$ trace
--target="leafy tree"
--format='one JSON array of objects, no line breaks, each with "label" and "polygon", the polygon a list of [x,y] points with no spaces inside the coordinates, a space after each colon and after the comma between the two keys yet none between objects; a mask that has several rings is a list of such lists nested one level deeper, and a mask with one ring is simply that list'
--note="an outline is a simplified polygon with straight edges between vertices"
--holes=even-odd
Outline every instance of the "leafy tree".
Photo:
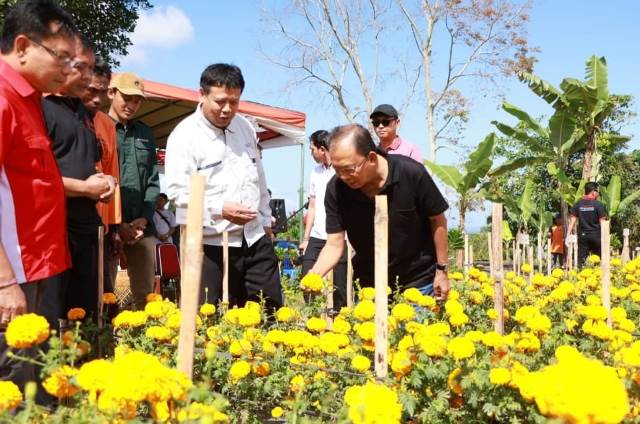
[{"label": "leafy tree", "polygon": [[[117,66],[119,63],[116,56],[125,56],[131,43],[130,34],[134,31],[139,15],[139,11],[151,8],[153,4],[148,0],[111,0],[107,1],[93,0],[59,0],[60,5],[74,17],[78,29],[95,43],[97,47],[97,53],[112,65]],[[15,4],[19,0],[3,0],[0,5],[0,26],[2,26],[7,9]]]}]

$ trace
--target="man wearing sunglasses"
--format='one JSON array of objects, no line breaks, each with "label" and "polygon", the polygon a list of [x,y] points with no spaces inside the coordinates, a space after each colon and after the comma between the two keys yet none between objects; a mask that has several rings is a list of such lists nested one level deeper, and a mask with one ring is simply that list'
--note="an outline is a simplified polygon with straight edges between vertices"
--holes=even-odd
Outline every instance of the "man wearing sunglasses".
[{"label": "man wearing sunglasses", "polygon": [[449,206],[423,165],[401,155],[390,155],[376,147],[368,130],[359,125],[345,125],[332,130],[329,137],[329,151],[335,175],[327,184],[325,200],[327,241],[310,272],[324,275],[337,264],[343,252],[345,231],[355,251],[353,259],[354,279],[358,279],[363,287],[374,286],[374,216],[376,195],[386,195],[388,200],[389,225],[388,280],[391,289],[417,288],[423,293],[442,299],[447,297],[449,286],[447,271],[448,257],[447,223],[444,213]]},{"label": "man wearing sunglasses", "polygon": [[397,154],[406,156],[422,163],[422,156],[417,146],[401,138],[397,133],[400,123],[400,121],[397,110],[391,105],[387,104],[381,104],[375,108],[373,112],[370,116],[371,122],[379,141],[378,147],[390,154]]}]

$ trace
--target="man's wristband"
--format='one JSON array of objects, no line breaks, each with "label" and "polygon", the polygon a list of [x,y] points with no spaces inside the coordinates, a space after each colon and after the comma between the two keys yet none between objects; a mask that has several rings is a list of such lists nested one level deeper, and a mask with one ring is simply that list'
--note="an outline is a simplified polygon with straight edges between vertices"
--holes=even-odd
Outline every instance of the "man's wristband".
[{"label": "man's wristband", "polygon": [[6,280],[0,281],[0,289],[3,288],[18,284],[18,282],[16,278],[14,276],[13,278]]},{"label": "man's wristband", "polygon": [[446,273],[448,270],[448,264],[442,264],[436,263],[436,269],[437,271],[441,271]]}]

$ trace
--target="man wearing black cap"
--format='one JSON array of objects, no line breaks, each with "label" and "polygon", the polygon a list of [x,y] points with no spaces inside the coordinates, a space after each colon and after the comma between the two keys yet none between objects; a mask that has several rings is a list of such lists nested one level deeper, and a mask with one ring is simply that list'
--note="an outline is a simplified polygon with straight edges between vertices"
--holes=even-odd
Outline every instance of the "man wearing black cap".
[{"label": "man wearing black cap", "polygon": [[417,146],[402,139],[397,133],[400,122],[397,110],[392,105],[386,104],[381,104],[375,108],[370,117],[373,127],[379,139],[378,147],[390,154],[400,154],[411,158],[422,163],[422,156]]}]

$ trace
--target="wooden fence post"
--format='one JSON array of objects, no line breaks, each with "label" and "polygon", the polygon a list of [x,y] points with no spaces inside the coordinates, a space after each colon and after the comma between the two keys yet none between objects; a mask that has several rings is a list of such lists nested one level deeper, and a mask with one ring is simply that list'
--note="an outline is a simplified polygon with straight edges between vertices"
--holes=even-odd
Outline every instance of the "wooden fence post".
[{"label": "wooden fence post", "polygon": [[528,260],[530,267],[531,271],[528,276],[528,281],[531,285],[533,274],[534,276],[535,270],[534,256],[533,249],[533,245],[529,244],[528,247]]},{"label": "wooden fence post", "polygon": [[493,272],[494,261],[493,257],[492,244],[492,233],[490,230],[487,234],[488,251],[489,267],[490,273]]},{"label": "wooden fence post", "polygon": [[184,245],[184,255],[182,260],[185,265],[182,271],[182,287],[180,307],[181,317],[178,347],[177,368],[191,378],[193,373],[193,360],[196,326],[196,316],[198,308],[200,292],[200,280],[202,269],[202,241],[205,177],[195,174],[191,176],[189,201],[187,213],[186,238]]},{"label": "wooden fence post", "polygon": [[104,226],[100,225],[98,228],[98,282],[97,317],[97,324],[100,329],[103,327],[103,310],[104,280]]},{"label": "wooden fence post", "polygon": [[470,244],[469,249],[469,266],[472,267],[474,266],[474,251],[473,246],[474,245]]},{"label": "wooden fence post", "polygon": [[387,199],[386,195],[376,195],[375,200],[374,233],[374,244],[375,271],[374,275],[375,283],[375,304],[376,308],[375,317],[375,373],[377,378],[382,378],[386,377],[388,370],[388,298],[387,292],[388,282],[388,214]]},{"label": "wooden fence post", "polygon": [[630,231],[628,228],[624,228],[623,231],[623,238],[622,259],[622,263],[625,264],[630,260],[629,243],[629,239]]},{"label": "wooden fence post", "polygon": [[542,236],[542,231],[538,231],[537,246],[537,256],[536,254],[538,272],[543,274],[543,257]]},{"label": "wooden fence post", "polygon": [[493,267],[491,270],[494,282],[494,305],[498,316],[495,323],[495,331],[500,334],[504,334],[504,299],[503,288],[502,237],[503,204],[498,203],[492,203],[492,229],[491,233],[492,239],[491,248],[493,260]]},{"label": "wooden fence post", "polygon": [[229,249],[228,232],[224,230],[222,235],[223,239],[223,274],[222,301],[223,305],[228,308],[229,302]]},{"label": "wooden fence post", "polygon": [[602,302],[607,311],[607,324],[610,328],[612,327],[611,306],[611,295],[610,256],[610,221],[606,220],[601,220],[601,256],[602,278]]},{"label": "wooden fence post", "polygon": [[546,254],[547,264],[547,274],[551,276],[552,268],[552,262],[551,243],[551,238],[547,238],[547,250]]},{"label": "wooden fence post", "polygon": [[464,233],[464,270],[465,276],[468,272],[469,266],[469,241],[468,234]]},{"label": "wooden fence post", "polygon": [[353,249],[350,243],[347,240],[347,286],[346,290],[347,298],[347,307],[353,307],[353,268],[352,263]]}]

